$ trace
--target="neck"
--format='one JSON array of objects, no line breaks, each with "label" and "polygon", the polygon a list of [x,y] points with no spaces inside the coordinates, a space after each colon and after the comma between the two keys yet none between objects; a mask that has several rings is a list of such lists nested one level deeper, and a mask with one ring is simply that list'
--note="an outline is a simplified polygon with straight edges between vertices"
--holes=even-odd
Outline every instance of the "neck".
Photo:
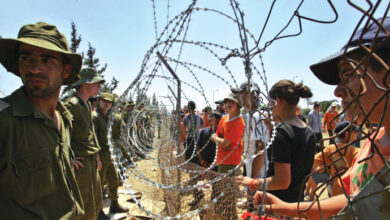
[{"label": "neck", "polygon": [[239,116],[239,112],[229,112],[229,118],[232,118],[237,116],[238,114]]},{"label": "neck", "polygon": [[55,117],[55,113],[56,107],[58,103],[59,95],[60,91],[59,89],[56,93],[51,96],[42,98],[43,97],[38,97],[26,95],[28,96],[30,101],[35,108],[36,108],[48,117],[53,120]]},{"label": "neck", "polygon": [[80,90],[77,90],[77,95],[86,103],[89,98],[91,95],[91,94],[86,91],[82,89],[78,89]]},{"label": "neck", "polygon": [[99,110],[105,115],[107,114],[108,110],[109,109],[106,110],[100,107],[99,106]]}]

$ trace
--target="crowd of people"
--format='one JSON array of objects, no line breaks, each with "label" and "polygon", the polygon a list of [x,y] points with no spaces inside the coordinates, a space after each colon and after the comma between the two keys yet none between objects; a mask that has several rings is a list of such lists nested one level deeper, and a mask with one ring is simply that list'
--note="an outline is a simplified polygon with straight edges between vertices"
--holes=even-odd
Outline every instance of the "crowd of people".
[{"label": "crowd of people", "polygon": [[[189,101],[180,113],[181,138],[185,151],[185,159],[192,163],[207,168],[215,165],[214,171],[229,177],[222,183],[222,187],[229,188],[243,185],[248,195],[248,211],[255,211],[254,207],[262,203],[264,195],[265,211],[278,215],[294,217],[300,217],[302,213],[310,219],[326,218],[336,214],[347,204],[346,194],[354,197],[385,164],[380,155],[371,149],[374,144],[387,161],[390,154],[389,114],[385,110],[390,105],[384,97],[390,80],[384,76],[389,72],[384,66],[390,64],[389,37],[376,23],[371,23],[367,28],[359,30],[349,42],[347,52],[342,51],[311,66],[312,73],[324,83],[337,86],[333,94],[341,100],[344,116],[340,122],[336,104],[332,104],[322,119],[320,104],[315,103],[306,124],[297,112],[299,99],[313,97],[310,87],[288,80],[280,80],[271,87],[268,96],[268,108],[261,110],[259,99],[260,87],[254,82],[245,82],[236,88],[232,88],[224,99],[216,102],[219,106],[214,110],[206,106],[203,115],[197,114],[195,102]],[[0,39],[0,62],[8,71],[22,78],[23,86],[0,101],[0,214],[6,219],[110,219],[102,210],[103,198],[103,185],[107,184],[111,212],[128,212],[126,208],[118,204],[118,187],[120,183],[109,148],[108,131],[109,113],[117,99],[114,94],[100,93],[95,110],[88,99],[99,94],[100,85],[105,82],[96,70],[91,68],[81,69],[82,61],[80,54],[71,53],[67,41],[54,25],[40,22],[23,26],[20,30],[17,39]],[[131,165],[132,161],[126,150],[121,136],[133,114],[135,103],[130,101],[115,115],[111,134],[114,148],[121,152],[124,159],[121,163]],[[359,130],[355,123],[365,123],[363,115],[371,122],[382,124],[359,150],[349,143],[356,141]],[[227,219],[237,219],[236,194],[224,194],[214,211]],[[318,182],[331,180],[330,197],[317,203],[305,202],[305,191],[310,200],[315,196]],[[58,100],[62,85],[72,85],[76,92],[63,103]],[[204,196],[202,191],[197,190],[189,206],[194,210]],[[375,48],[375,53],[383,62],[366,56],[369,47]],[[329,145],[322,149],[318,142],[323,142],[325,129],[329,137]],[[390,18],[384,18],[382,26],[390,31]],[[137,126],[135,132],[146,132],[143,126]],[[325,179],[318,175],[306,178],[311,174],[325,174]],[[133,154],[138,154],[137,146],[132,146]],[[244,175],[239,171],[244,159]],[[362,37],[365,44],[360,44]]]}]

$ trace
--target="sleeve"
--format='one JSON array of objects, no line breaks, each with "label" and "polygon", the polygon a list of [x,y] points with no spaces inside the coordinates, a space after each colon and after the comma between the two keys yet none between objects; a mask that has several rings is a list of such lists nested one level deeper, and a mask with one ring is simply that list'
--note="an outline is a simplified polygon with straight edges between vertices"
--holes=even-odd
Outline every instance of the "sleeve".
[{"label": "sleeve", "polygon": [[353,161],[355,157],[356,158],[360,151],[360,149],[355,147],[351,145],[347,148],[351,149],[348,151],[349,155],[347,156],[348,160],[347,162],[350,167]]},{"label": "sleeve", "polygon": [[325,163],[324,158],[324,157],[326,158],[328,157],[329,153],[329,146],[328,146],[323,150],[324,156],[323,158],[322,153],[320,152],[315,155],[313,166],[313,169],[320,169],[324,167]]},{"label": "sleeve", "polygon": [[239,142],[243,134],[245,129],[245,125],[243,120],[241,117],[240,119],[236,119],[238,120],[231,126],[229,126],[229,129],[227,129],[226,133],[224,138],[230,141],[234,145]]},{"label": "sleeve", "polygon": [[292,148],[290,139],[287,133],[281,128],[277,128],[277,130],[275,138],[271,146],[271,156],[270,160],[274,162],[286,163],[290,163],[291,165],[292,159]]},{"label": "sleeve", "polygon": [[205,124],[203,118],[199,116],[200,120],[200,126],[204,125]]},{"label": "sleeve", "polygon": [[219,123],[216,131],[216,135],[219,137],[222,132],[222,128],[224,123],[224,119],[223,118],[219,121],[221,122]]},{"label": "sleeve", "polygon": [[309,113],[308,116],[308,125],[312,127],[313,123],[313,117],[311,113]]}]

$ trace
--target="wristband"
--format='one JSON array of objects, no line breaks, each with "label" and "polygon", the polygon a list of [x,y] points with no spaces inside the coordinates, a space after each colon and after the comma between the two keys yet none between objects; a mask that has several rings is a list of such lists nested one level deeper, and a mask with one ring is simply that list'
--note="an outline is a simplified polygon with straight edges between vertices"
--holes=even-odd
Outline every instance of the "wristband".
[{"label": "wristband", "polygon": [[256,190],[254,186],[255,179],[251,179],[253,180],[250,182],[250,187],[254,192]]}]

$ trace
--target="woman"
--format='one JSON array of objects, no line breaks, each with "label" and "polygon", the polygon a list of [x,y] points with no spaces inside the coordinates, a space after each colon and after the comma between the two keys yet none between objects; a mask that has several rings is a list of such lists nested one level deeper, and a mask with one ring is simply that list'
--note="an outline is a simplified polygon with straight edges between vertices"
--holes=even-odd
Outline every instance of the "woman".
[{"label": "woman", "polygon": [[[228,114],[223,116],[218,126],[216,133],[211,136],[211,140],[218,145],[216,165],[218,165],[218,172],[223,173],[227,173],[239,165],[241,161],[242,149],[242,138],[245,128],[245,124],[243,119],[240,114],[241,107],[236,97],[237,96],[230,92],[229,96],[224,99]],[[234,181],[234,180],[229,178],[229,177],[218,183],[222,182],[224,191],[226,196],[222,196],[216,205],[216,213],[220,214],[231,219],[236,219],[237,217],[235,198],[235,193],[226,193],[226,189],[233,189]],[[236,176],[233,171],[230,176]]]},{"label": "woman", "polygon": [[[269,164],[265,181],[267,182],[267,190],[271,192],[280,199],[291,202],[303,200],[303,193],[300,195],[300,187],[304,184],[305,176],[309,174],[313,164],[316,142],[315,135],[312,129],[303,122],[296,114],[296,108],[300,98],[308,98],[312,96],[310,89],[301,83],[297,84],[289,80],[281,80],[272,87],[269,93],[272,112],[277,120],[282,122],[277,128],[276,136],[271,146],[267,151],[267,156],[269,159]],[[237,183],[245,185],[255,191],[262,188],[265,179],[251,178],[240,176],[236,178]]]},{"label": "woman", "polygon": [[[375,131],[366,142],[354,160],[351,166],[341,178],[346,193],[354,198],[384,165],[390,157],[390,105],[386,98],[381,99],[384,95],[388,95],[386,89],[390,83],[390,79],[387,72],[390,61],[390,42],[387,34],[390,29],[390,18],[377,19],[383,24],[379,27],[376,23],[372,22],[359,30],[342,50],[337,54],[324,59],[310,67],[313,73],[324,83],[337,86],[334,92],[335,96],[341,98],[341,103],[345,113],[345,117],[349,120],[353,119],[359,122],[363,122],[364,117],[357,117],[357,115],[363,116],[364,112],[371,112],[367,117],[370,123],[379,123],[382,127]],[[313,203],[309,202],[299,203],[299,211],[297,203],[287,203],[267,193],[265,211],[280,215],[297,216],[304,215],[309,219],[329,218],[337,213],[348,204],[347,197],[343,194]],[[369,212],[365,209],[354,209],[355,214],[366,215],[363,219],[379,219],[382,211],[389,210],[388,203],[376,200],[372,197],[367,197],[372,205]],[[375,57],[367,54],[364,49],[373,47],[373,45],[378,46],[375,50]],[[255,196],[255,202],[260,203],[262,199],[263,193],[258,191]],[[361,42],[363,38],[365,43],[363,49]],[[363,197],[359,202],[368,201]],[[374,143],[377,150],[373,151]],[[379,150],[384,158],[380,157]],[[378,179],[383,178],[378,175]],[[361,66],[357,67],[360,62]]]}]

